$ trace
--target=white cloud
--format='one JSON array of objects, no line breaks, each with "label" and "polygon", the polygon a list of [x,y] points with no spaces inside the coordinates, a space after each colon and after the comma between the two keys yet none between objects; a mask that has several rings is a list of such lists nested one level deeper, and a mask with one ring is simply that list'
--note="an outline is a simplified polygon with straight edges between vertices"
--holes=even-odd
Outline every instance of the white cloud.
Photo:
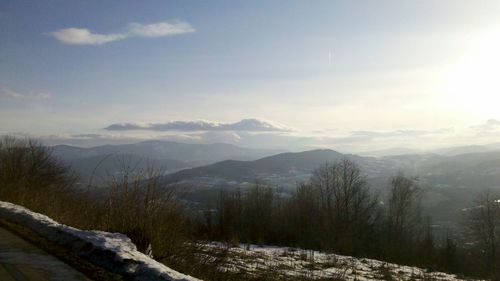
[{"label": "white cloud", "polygon": [[169,36],[194,32],[195,30],[189,23],[181,21],[174,22],[161,22],[149,24],[129,23],[126,28],[125,32],[117,33],[103,34],[95,33],[85,28],[69,28],[61,29],[48,33],[48,35],[53,37],[62,43],[73,45],[100,45],[115,41],[121,40],[132,37],[144,37],[149,38]]},{"label": "white cloud", "polygon": [[124,34],[101,34],[93,33],[87,29],[81,28],[67,28],[65,29],[61,29],[48,34],[52,36],[62,43],[74,45],[99,45],[114,41],[125,39],[127,36]]},{"label": "white cloud", "polygon": [[0,96],[6,97],[11,99],[28,100],[42,100],[49,99],[53,96],[49,93],[41,92],[37,92],[21,93],[2,86],[0,84]]},{"label": "white cloud", "polygon": [[494,131],[498,129],[500,129],[500,121],[495,119],[489,119],[484,123],[480,125],[472,126],[473,129],[477,129],[480,131],[485,132],[489,132]]}]

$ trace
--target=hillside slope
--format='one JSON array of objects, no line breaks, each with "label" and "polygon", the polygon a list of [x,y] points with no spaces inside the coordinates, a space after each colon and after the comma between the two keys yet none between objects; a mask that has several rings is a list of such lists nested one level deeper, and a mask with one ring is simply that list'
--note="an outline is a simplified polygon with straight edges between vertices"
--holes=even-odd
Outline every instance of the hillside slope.
[{"label": "hillside slope", "polygon": [[176,182],[199,177],[222,178],[228,180],[245,181],[250,181],[259,179],[264,175],[282,175],[287,174],[291,176],[299,174],[305,174],[309,173],[314,169],[328,162],[336,162],[342,159],[351,159],[360,165],[366,171],[370,171],[373,175],[383,171],[378,168],[386,169],[384,165],[377,165],[378,159],[371,157],[363,157],[355,155],[343,154],[333,150],[324,149],[320,150],[315,150],[293,153],[283,153],[252,161],[242,161],[228,160],[205,166],[183,170],[164,177],[167,182]]}]

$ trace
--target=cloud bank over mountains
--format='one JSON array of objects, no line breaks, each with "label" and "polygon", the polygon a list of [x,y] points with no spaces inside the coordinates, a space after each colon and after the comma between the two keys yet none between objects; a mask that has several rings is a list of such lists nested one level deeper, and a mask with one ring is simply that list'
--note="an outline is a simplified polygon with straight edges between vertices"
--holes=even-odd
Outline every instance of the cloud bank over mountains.
[{"label": "cloud bank over mountains", "polygon": [[493,119],[489,119],[484,123],[479,125],[473,126],[472,127],[472,128],[477,129],[483,132],[491,132],[500,129],[500,120]]},{"label": "cloud bank over mountains", "polygon": [[164,21],[165,22],[151,23],[153,24],[130,23],[125,27],[123,32],[103,34],[93,32],[85,28],[66,28],[57,30],[47,33],[47,35],[52,37],[62,43],[72,45],[100,45],[129,38],[135,37],[152,38],[170,36],[194,32],[196,30],[188,22],[180,21],[174,21],[170,22]]},{"label": "cloud bank over mountains", "polygon": [[497,142],[500,132],[500,121],[491,119],[477,125],[472,125],[465,127],[453,127],[437,129],[416,129],[412,128],[389,130],[363,130],[351,131],[340,128],[325,130],[312,130],[307,131],[288,127],[272,121],[257,119],[243,119],[233,123],[229,122],[195,121],[173,121],[162,123],[116,123],[96,131],[78,132],[58,135],[32,136],[40,139],[47,144],[67,144],[81,146],[91,146],[107,144],[122,144],[150,140],[158,140],[188,143],[225,143],[252,148],[282,149],[293,151],[300,151],[318,148],[330,148],[346,153],[360,153],[386,150],[395,148],[402,149],[411,149],[420,151],[471,144],[482,145]]},{"label": "cloud bank over mountains", "polygon": [[243,119],[234,123],[223,123],[199,120],[201,121],[172,121],[164,123],[152,123],[148,124],[130,123],[120,123],[112,124],[106,127],[105,130],[112,131],[125,131],[138,130],[161,131],[185,131],[189,132],[198,131],[239,131],[262,132],[287,132],[292,130],[282,125],[276,124],[270,122],[257,119]]}]

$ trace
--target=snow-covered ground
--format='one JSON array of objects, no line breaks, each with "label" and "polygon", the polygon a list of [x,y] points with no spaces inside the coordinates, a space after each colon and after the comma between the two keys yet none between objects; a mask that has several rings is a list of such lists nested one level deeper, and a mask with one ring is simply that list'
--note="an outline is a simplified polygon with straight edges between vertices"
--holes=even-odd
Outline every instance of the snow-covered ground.
[{"label": "snow-covered ground", "polygon": [[291,280],[295,277],[304,277],[314,279],[339,280],[465,280],[473,280],[460,278],[455,275],[439,272],[428,272],[424,269],[384,262],[376,260],[331,254],[294,248],[269,246],[245,245],[238,247],[229,247],[225,244],[215,243],[201,244],[206,253],[226,252],[224,262],[218,264],[218,270],[242,274],[249,274],[257,276],[272,273]]},{"label": "snow-covered ground", "polygon": [[127,236],[119,233],[111,233],[99,231],[87,231],[81,230],[61,224],[44,215],[33,212],[21,206],[6,202],[0,201],[0,218],[32,230],[51,242],[72,250],[74,253],[96,265],[124,276],[129,280],[148,280],[191,281],[200,280],[193,277],[182,274],[152,259],[146,255],[138,251],[136,247]]}]

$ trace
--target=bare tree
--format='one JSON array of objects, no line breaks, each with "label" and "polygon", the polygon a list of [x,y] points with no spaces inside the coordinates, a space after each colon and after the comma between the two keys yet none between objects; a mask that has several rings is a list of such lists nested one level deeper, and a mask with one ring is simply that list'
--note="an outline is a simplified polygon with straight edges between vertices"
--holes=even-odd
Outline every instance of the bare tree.
[{"label": "bare tree", "polygon": [[239,240],[238,233],[241,229],[242,221],[242,212],[243,196],[241,190],[237,189],[236,191],[221,190],[219,195],[218,210],[218,229],[220,237],[226,241]]},{"label": "bare tree", "polygon": [[377,213],[376,210],[378,199],[370,191],[365,179],[356,163],[347,159],[345,159],[337,163],[332,164],[328,163],[313,172],[310,183],[315,190],[317,194],[323,219],[322,223],[328,236],[333,238],[333,247],[337,248],[340,243],[347,252],[351,251],[353,246],[360,243],[353,243],[354,236],[365,233],[362,229],[370,227]]},{"label": "bare tree", "polygon": [[74,181],[74,176],[70,169],[53,157],[51,149],[32,139],[22,139],[8,136],[0,137],[0,197],[9,200],[13,200],[20,204],[30,202],[36,205],[41,205],[40,200],[44,199],[48,199],[48,195],[65,193]]},{"label": "bare tree", "polygon": [[481,252],[485,254],[487,270],[491,272],[497,259],[497,249],[500,237],[500,201],[498,200],[499,196],[494,194],[489,189],[478,196],[475,202],[475,206],[469,209],[467,220],[467,225],[474,240],[478,242],[480,247]]},{"label": "bare tree", "polygon": [[321,197],[316,194],[314,189],[306,183],[298,184],[289,202],[287,207],[291,217],[292,224],[291,228],[296,230],[295,236],[296,242],[309,248],[318,247],[318,241],[320,230],[319,228],[320,208],[318,203]]},{"label": "bare tree", "polygon": [[388,223],[389,237],[394,241],[399,241],[405,239],[412,239],[415,231],[421,222],[421,199],[423,194],[422,190],[418,184],[416,179],[409,178],[401,173],[391,179],[391,188],[388,200],[388,213],[387,217]]}]

